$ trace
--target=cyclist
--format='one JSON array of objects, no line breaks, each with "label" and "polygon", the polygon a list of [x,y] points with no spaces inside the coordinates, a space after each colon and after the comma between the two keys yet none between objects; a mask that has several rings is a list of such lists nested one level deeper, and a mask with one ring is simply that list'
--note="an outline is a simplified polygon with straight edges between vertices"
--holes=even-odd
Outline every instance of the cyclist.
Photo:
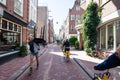
[{"label": "cyclist", "polygon": [[68,39],[65,39],[67,40],[63,43],[63,47],[65,47],[65,53],[66,51],[66,50],[70,50],[70,45]]},{"label": "cyclist", "polygon": [[114,53],[101,63],[94,66],[94,69],[97,70],[104,70],[112,68],[119,66],[120,66],[120,43],[118,43],[116,51]]}]

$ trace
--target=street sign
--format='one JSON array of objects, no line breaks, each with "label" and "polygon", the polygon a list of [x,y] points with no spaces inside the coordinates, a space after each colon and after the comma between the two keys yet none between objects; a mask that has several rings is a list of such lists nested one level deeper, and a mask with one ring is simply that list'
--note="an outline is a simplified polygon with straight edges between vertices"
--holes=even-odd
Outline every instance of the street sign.
[{"label": "street sign", "polygon": [[34,29],[36,25],[36,23],[32,20],[31,19],[28,25],[28,27],[33,28]]}]

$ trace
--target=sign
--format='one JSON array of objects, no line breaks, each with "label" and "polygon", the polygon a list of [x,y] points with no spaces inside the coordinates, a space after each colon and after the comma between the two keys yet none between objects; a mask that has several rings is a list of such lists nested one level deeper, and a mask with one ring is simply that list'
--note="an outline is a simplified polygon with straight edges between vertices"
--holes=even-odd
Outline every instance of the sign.
[{"label": "sign", "polygon": [[33,28],[33,30],[36,25],[36,23],[32,20],[31,19],[28,25],[28,27]]}]

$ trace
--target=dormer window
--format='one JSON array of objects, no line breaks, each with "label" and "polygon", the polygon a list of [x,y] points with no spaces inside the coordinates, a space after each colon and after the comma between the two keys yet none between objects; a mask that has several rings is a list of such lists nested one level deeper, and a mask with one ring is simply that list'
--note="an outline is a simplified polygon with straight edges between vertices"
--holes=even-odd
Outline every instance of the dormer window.
[{"label": "dormer window", "polygon": [[80,6],[78,4],[76,7],[76,11],[80,11]]}]

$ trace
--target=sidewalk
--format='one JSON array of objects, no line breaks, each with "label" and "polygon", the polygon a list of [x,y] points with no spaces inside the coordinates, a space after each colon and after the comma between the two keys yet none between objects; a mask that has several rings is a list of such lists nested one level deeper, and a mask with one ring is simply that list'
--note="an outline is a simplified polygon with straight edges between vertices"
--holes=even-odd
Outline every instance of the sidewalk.
[{"label": "sidewalk", "polygon": [[[7,80],[14,74],[18,71],[24,66],[28,63],[29,63],[29,55],[25,57],[19,57],[12,60],[11,61],[0,66],[0,80]],[[41,47],[40,52],[41,54],[44,50],[44,47]]]},{"label": "sidewalk", "polygon": [[[95,65],[102,62],[104,60],[100,60],[100,59],[88,56],[85,51],[83,51],[71,50],[71,57],[73,58],[77,58],[83,65],[89,69],[89,71],[91,71],[93,73],[102,73],[105,71],[98,71],[94,70],[93,66],[94,68],[94,64]],[[119,80],[120,76],[120,67],[117,67],[109,70],[111,74],[110,79],[111,80]]]}]

